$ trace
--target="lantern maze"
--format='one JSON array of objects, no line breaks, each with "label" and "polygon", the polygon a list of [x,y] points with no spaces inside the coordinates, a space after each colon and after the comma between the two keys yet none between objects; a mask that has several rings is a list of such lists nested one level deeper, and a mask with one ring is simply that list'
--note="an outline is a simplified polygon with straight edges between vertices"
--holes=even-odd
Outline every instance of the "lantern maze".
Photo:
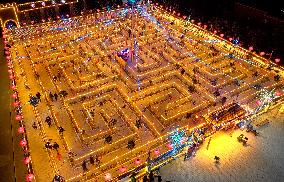
[{"label": "lantern maze", "polygon": [[[194,129],[209,128],[208,132],[212,132],[210,123],[224,123],[243,116],[257,107],[261,89],[274,90],[279,92],[275,99],[282,99],[283,79],[276,79],[282,70],[266,60],[223,39],[210,32],[154,6],[146,7],[139,7],[132,10],[125,8],[55,22],[23,27],[7,31],[8,43],[12,45],[10,49],[17,90],[25,124],[35,177],[37,181],[52,180],[55,174],[60,174],[67,181],[77,181],[91,179],[96,181],[115,180],[145,166],[146,162],[153,160],[172,149],[169,135],[178,127],[189,133]],[[55,142],[59,145],[58,152],[48,146]],[[31,99],[35,99],[35,104],[30,103]],[[61,126],[64,130],[59,132]],[[38,104],[36,98],[40,98]]]}]

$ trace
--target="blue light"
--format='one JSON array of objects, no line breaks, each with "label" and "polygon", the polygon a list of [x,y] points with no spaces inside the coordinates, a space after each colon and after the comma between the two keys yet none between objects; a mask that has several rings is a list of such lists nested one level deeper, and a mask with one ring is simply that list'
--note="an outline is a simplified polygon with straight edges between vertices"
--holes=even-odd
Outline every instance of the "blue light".
[{"label": "blue light", "polygon": [[110,12],[111,10],[111,8],[108,4],[107,9],[107,11]]},{"label": "blue light", "polygon": [[130,5],[134,5],[138,2],[135,0],[128,0],[128,4]]},{"label": "blue light", "polygon": [[238,39],[234,39],[233,42],[233,44],[237,45],[238,43],[239,45],[239,40]]},{"label": "blue light", "polygon": [[110,25],[114,22],[113,18],[112,20],[109,20],[104,23],[106,26]]},{"label": "blue light", "polygon": [[182,144],[182,140],[185,135],[185,131],[183,130],[184,131],[175,130],[169,137],[169,139],[172,145],[174,151],[176,151]]}]

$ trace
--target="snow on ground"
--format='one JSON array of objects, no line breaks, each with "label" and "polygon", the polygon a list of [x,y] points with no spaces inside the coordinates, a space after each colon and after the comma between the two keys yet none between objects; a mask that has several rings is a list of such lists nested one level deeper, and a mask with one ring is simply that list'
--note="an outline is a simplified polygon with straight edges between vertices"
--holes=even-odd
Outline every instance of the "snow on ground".
[{"label": "snow on ground", "polygon": [[[165,166],[160,170],[163,181],[180,182],[255,182],[277,182],[284,181],[284,114],[278,112],[279,107],[270,112],[259,117],[255,122],[268,118],[273,121],[266,126],[259,127],[256,129],[260,132],[260,136],[255,136],[251,133],[245,131],[238,130],[233,133],[231,137],[229,132],[220,132],[213,135],[211,142],[207,151],[206,147],[208,142],[207,140],[197,152],[196,156],[186,161],[181,158],[178,159]],[[248,137],[248,146],[244,146],[236,140],[241,133]],[[214,162],[214,157],[215,155],[220,157],[220,164],[216,165]]]}]

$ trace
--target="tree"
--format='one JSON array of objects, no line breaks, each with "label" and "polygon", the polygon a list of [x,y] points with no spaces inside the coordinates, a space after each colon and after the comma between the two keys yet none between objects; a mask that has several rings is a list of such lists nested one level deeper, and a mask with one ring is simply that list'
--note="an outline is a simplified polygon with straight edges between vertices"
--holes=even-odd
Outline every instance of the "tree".
[{"label": "tree", "polygon": [[143,182],[148,182],[148,178],[146,174],[143,178]]},{"label": "tree", "polygon": [[113,143],[112,142],[112,136],[110,135],[106,135],[105,138],[105,142],[109,144]]},{"label": "tree", "polygon": [[154,176],[153,171],[150,171],[149,176],[150,182],[154,182]]},{"label": "tree", "polygon": [[215,155],[214,159],[216,163],[219,163],[220,161],[220,157],[216,156]]},{"label": "tree", "polygon": [[131,177],[131,182],[136,182],[136,179],[134,175],[132,176]]},{"label": "tree", "polygon": [[135,146],[135,141],[132,139],[128,141],[127,148],[129,149],[133,149]]}]

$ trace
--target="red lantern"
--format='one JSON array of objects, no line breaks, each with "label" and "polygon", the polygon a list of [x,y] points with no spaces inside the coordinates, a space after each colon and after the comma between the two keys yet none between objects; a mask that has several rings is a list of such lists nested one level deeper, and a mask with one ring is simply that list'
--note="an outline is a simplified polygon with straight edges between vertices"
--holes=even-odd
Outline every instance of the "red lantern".
[{"label": "red lantern", "polygon": [[141,165],[141,161],[138,157],[135,161],[135,164],[139,165],[140,163]]},{"label": "red lantern", "polygon": [[215,29],[213,33],[216,34],[217,32]]},{"label": "red lantern", "polygon": [[8,44],[8,41],[5,40],[4,43],[5,45]]},{"label": "red lantern", "polygon": [[12,64],[13,63],[9,62],[7,64],[9,68],[12,68]]},{"label": "red lantern", "polygon": [[25,131],[24,127],[19,127],[18,129],[18,133],[23,134]]},{"label": "red lantern", "polygon": [[20,146],[25,147],[27,145],[27,141],[24,139],[23,138],[20,142]]},{"label": "red lantern", "polygon": [[176,14],[179,16],[180,16],[180,13]]},{"label": "red lantern", "polygon": [[198,22],[197,25],[200,26],[201,24],[201,22]]},{"label": "red lantern", "polygon": [[183,16],[183,19],[186,19],[186,16]]},{"label": "red lantern", "polygon": [[190,21],[193,23],[196,21],[193,19]]},{"label": "red lantern", "polygon": [[261,105],[262,103],[259,99],[257,102],[258,105]]},{"label": "red lantern", "polygon": [[277,57],[275,60],[276,63],[279,63],[280,61],[279,57],[278,59]]},{"label": "red lantern", "polygon": [[16,107],[20,106],[19,105],[19,102],[17,101],[18,102],[13,102],[13,106]]},{"label": "red lantern", "polygon": [[69,14],[68,14],[65,16],[69,18]]},{"label": "red lantern", "polygon": [[106,173],[105,176],[105,180],[108,181],[112,179],[112,177],[110,173]]},{"label": "red lantern", "polygon": [[119,168],[120,172],[122,172],[122,173],[126,171],[126,167],[124,166],[123,165],[120,169]]},{"label": "red lantern", "polygon": [[12,90],[16,90],[16,86],[14,85],[12,85],[11,88]]},{"label": "red lantern", "polygon": [[173,147],[171,143],[169,143],[165,146],[167,146],[167,148],[171,150]]},{"label": "red lantern", "polygon": [[34,24],[34,21],[31,21],[31,24]]},{"label": "red lantern", "polygon": [[160,150],[159,149],[155,149],[154,152],[155,155],[159,155],[160,154]]},{"label": "red lantern", "polygon": [[13,80],[14,78],[15,77],[11,74],[9,77],[10,80]]},{"label": "red lantern", "polygon": [[219,37],[222,37],[223,39],[224,35],[223,33],[219,35],[221,36]]},{"label": "red lantern", "polygon": [[9,60],[12,58],[10,56],[6,56],[6,59]]},{"label": "red lantern", "polygon": [[252,51],[253,50],[253,46],[250,46],[249,49],[249,51]]},{"label": "red lantern", "polygon": [[281,92],[280,91],[276,91],[275,94],[277,96],[281,96]]},{"label": "red lantern", "polygon": [[12,98],[16,99],[18,97],[17,93],[13,93],[12,96]]},{"label": "red lantern", "polygon": [[207,27],[207,25],[202,26],[204,27],[205,30]]},{"label": "red lantern", "polygon": [[8,69],[8,73],[11,74],[13,73],[13,70],[12,69]]},{"label": "red lantern", "polygon": [[173,11],[173,15],[174,14],[177,12]]},{"label": "red lantern", "polygon": [[8,37],[5,35],[3,35],[3,38],[6,39]]},{"label": "red lantern", "polygon": [[260,52],[260,56],[264,56],[265,54],[265,52]]},{"label": "red lantern", "polygon": [[234,39],[230,37],[229,40],[230,41],[232,41]]},{"label": "red lantern", "polygon": [[31,160],[29,157],[25,157],[23,161],[25,165],[29,164]]},{"label": "red lantern", "polygon": [[20,115],[16,115],[15,119],[16,117],[16,121],[17,119],[18,121],[22,120],[22,116]]},{"label": "red lantern", "polygon": [[43,20],[42,18],[42,22],[45,22],[44,18]]},{"label": "red lantern", "polygon": [[98,8],[97,10],[98,14],[100,11]]},{"label": "red lantern", "polygon": [[34,175],[30,173],[30,175],[29,173],[26,177],[26,181],[28,182],[30,182],[34,179]]},{"label": "red lantern", "polygon": [[3,48],[8,51],[9,51],[10,48],[6,46]]}]

